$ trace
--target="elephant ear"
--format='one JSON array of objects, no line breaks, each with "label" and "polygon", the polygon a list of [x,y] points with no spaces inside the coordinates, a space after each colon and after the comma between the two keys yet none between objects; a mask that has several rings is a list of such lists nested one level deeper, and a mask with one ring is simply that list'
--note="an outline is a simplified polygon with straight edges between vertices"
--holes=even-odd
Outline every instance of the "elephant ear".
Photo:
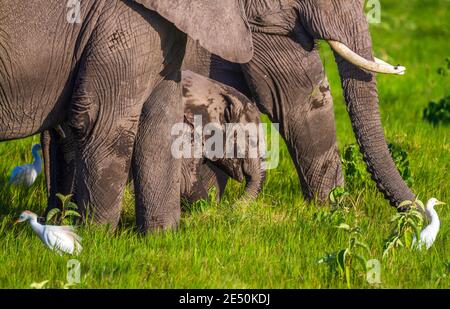
[{"label": "elephant ear", "polygon": [[243,8],[238,0],[134,0],[149,9],[157,12],[162,16],[173,23],[178,29],[187,34],[193,39],[199,42],[202,47],[215,54],[229,61],[240,63],[246,63],[250,61],[253,55],[253,47],[251,31],[246,19]]}]

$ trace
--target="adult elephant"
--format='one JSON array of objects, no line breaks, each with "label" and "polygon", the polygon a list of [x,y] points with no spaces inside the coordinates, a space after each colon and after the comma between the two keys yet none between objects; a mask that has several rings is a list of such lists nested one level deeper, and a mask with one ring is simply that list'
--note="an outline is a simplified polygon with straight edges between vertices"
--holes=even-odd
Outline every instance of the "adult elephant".
[{"label": "adult elephant", "polygon": [[393,205],[416,198],[399,174],[388,150],[382,126],[378,104],[377,86],[374,72],[397,74],[404,74],[404,67],[394,67],[373,57],[371,36],[361,0],[294,0],[290,1],[256,0],[242,0],[253,34],[255,53],[253,59],[248,64],[234,64],[206,52],[195,43],[188,44],[185,68],[205,75],[234,87],[256,100],[261,111],[267,114],[273,122],[280,123],[280,133],[286,141],[297,170],[303,191],[308,199],[317,196],[324,201],[331,189],[344,184],[336,139],[332,97],[327,78],[314,40],[327,40],[334,50],[346,103],[356,137],[368,169],[380,190]]},{"label": "adult elephant", "polygon": [[[23,138],[47,130],[67,121],[73,130],[76,147],[76,200],[84,212],[89,205],[95,222],[115,227],[118,223],[122,196],[132,157],[134,169],[137,200],[137,223],[141,230],[172,227],[179,222],[180,162],[171,156],[170,148],[172,140],[170,133],[172,125],[183,121],[183,109],[181,104],[180,69],[186,46],[186,33],[209,50],[231,61],[246,62],[252,57],[251,35],[238,1],[211,1],[155,0],[143,1],[93,0],[75,1],[73,7],[67,8],[66,1],[54,0],[23,2],[0,0],[0,140]],[[155,145],[150,150],[145,146],[150,144]]]}]

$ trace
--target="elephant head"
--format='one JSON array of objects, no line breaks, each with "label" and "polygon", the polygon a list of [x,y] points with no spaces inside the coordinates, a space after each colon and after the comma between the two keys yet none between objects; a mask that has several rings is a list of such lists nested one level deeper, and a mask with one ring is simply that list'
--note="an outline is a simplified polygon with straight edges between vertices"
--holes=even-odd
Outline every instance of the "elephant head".
[{"label": "elephant head", "polygon": [[[214,163],[220,167],[231,177],[241,182],[245,179],[246,183],[245,194],[242,200],[249,199],[255,199],[261,191],[263,182],[265,178],[265,171],[263,166],[263,162],[265,154],[265,142],[262,130],[259,126],[260,122],[260,114],[255,104],[242,94],[232,88],[224,86],[225,93],[222,94],[223,98],[226,103],[226,107],[224,113],[224,121],[228,124],[235,124],[235,127],[227,127],[225,148],[235,150],[232,158],[220,158]],[[229,143],[233,143],[233,147],[229,148]],[[235,158],[239,153],[243,156]]]},{"label": "elephant head", "polygon": [[302,0],[297,2],[300,22],[313,41],[319,39],[328,41],[334,51],[340,75],[346,103],[356,138],[368,169],[380,190],[393,205],[397,205],[405,200],[413,200],[415,197],[400,175],[389,153],[380,117],[379,102],[376,80],[374,72],[394,74],[403,74],[405,70],[403,67],[395,67],[373,57],[372,42],[366,17],[363,8],[363,0]]},{"label": "elephant head", "polygon": [[218,1],[194,0],[135,0],[135,2],[140,4],[149,9],[157,12],[172,23],[183,32],[188,34],[193,39],[199,42],[201,46],[213,53],[218,55],[227,60],[240,63],[248,62],[252,58],[253,52],[252,37],[250,29],[245,17],[240,1],[236,0]]},{"label": "elephant head", "polygon": [[[242,94],[233,88],[189,71],[183,71],[183,97],[185,109],[185,119],[191,126],[195,126],[194,116],[202,116],[202,126],[209,125],[219,130],[204,137],[204,155],[208,161],[223,171],[232,178],[240,182],[246,181],[245,198],[256,198],[261,189],[265,174],[262,163],[265,149],[264,135],[260,131],[260,114],[255,104]],[[212,146],[210,138],[216,134],[223,134],[221,156],[216,155],[217,153],[208,153],[209,149],[218,149]]]}]

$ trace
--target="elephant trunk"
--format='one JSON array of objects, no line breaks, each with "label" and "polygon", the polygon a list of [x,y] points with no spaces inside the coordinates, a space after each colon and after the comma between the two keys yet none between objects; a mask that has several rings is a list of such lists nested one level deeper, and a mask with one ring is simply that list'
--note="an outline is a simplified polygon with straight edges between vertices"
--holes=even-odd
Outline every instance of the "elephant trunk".
[{"label": "elephant trunk", "polygon": [[243,169],[244,175],[246,179],[246,185],[244,195],[240,200],[241,201],[247,200],[252,200],[256,199],[259,193],[261,192],[263,183],[265,178],[265,171],[262,167],[262,163],[261,159],[255,158],[257,159],[249,159],[244,161],[243,165]]},{"label": "elephant trunk", "polygon": [[[368,169],[377,185],[378,189],[383,193],[393,206],[398,206],[402,201],[409,200],[414,200],[415,196],[408,187],[399,173],[388,149],[381,121],[376,80],[374,73],[363,70],[342,57],[340,52],[335,50],[335,56],[338,66],[347,107],[355,135]],[[380,63],[374,59],[372,53],[372,41],[368,30],[366,31],[360,31],[357,36],[347,40],[345,46],[358,55],[372,63]]]}]

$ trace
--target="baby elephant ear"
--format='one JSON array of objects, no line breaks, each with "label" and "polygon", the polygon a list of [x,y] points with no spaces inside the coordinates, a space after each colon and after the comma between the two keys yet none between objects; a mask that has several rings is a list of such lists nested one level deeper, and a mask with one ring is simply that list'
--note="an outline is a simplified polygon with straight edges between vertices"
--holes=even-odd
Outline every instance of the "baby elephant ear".
[{"label": "baby elephant ear", "polygon": [[179,29],[190,36],[194,40],[199,41],[200,45],[212,53],[217,55],[229,61],[240,63],[246,63],[250,61],[253,55],[253,47],[251,31],[246,19],[244,11],[239,0],[134,0],[149,9],[157,12],[162,16],[173,23]]}]

